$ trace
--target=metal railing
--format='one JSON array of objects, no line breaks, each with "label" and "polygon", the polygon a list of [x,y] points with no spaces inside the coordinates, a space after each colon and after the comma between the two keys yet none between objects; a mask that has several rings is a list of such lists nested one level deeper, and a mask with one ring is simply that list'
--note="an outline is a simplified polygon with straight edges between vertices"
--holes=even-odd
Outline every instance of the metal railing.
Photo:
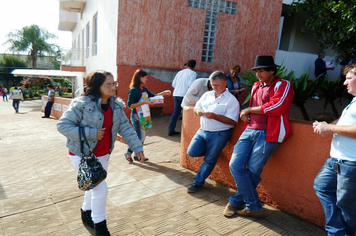
[{"label": "metal railing", "polygon": [[61,65],[66,66],[85,66],[85,51],[84,49],[70,48],[71,49],[65,48],[61,48]]}]

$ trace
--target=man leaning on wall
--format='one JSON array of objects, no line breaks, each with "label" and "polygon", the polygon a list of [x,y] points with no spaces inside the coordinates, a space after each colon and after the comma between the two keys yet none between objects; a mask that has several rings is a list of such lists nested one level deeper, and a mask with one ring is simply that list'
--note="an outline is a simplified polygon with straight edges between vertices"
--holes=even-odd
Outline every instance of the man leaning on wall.
[{"label": "man leaning on wall", "polygon": [[222,215],[228,217],[232,216],[236,213],[243,216],[251,216],[260,217],[264,216],[263,208],[259,201],[259,198],[256,189],[261,180],[262,169],[270,156],[281,142],[291,135],[291,130],[288,115],[289,111],[294,95],[293,89],[289,81],[280,78],[276,76],[277,68],[272,56],[267,55],[265,56],[257,56],[255,62],[255,66],[250,69],[254,70],[259,81],[255,82],[252,88],[249,107],[241,111],[240,117],[245,123],[244,130],[234,148],[232,156],[229,165],[232,176],[233,175],[237,189],[236,194],[230,197],[229,201]]},{"label": "man leaning on wall", "polygon": [[192,157],[199,157],[204,156],[204,160],[199,169],[191,185],[188,189],[188,193],[193,193],[198,191],[204,184],[206,178],[210,175],[214,168],[221,152],[230,138],[232,133],[233,127],[237,124],[239,111],[239,104],[237,100],[227,89],[227,79],[225,74],[220,71],[214,71],[209,78],[213,91],[205,92],[195,105],[194,110],[195,114],[200,117],[200,128],[191,141],[187,151],[187,154]]},{"label": "man leaning on wall", "polygon": [[[314,122],[313,125],[314,132],[321,135],[329,134],[333,134],[330,153],[330,158],[326,160],[324,165],[315,179],[314,184],[315,191],[324,209],[326,223],[325,228],[329,235],[341,236],[348,235],[353,236],[356,232],[356,141],[356,98],[355,96],[350,104],[344,109],[340,118],[329,124],[325,122]],[[347,88],[348,93],[356,96],[356,64],[350,64],[345,67],[344,72],[346,79],[344,83]]]}]

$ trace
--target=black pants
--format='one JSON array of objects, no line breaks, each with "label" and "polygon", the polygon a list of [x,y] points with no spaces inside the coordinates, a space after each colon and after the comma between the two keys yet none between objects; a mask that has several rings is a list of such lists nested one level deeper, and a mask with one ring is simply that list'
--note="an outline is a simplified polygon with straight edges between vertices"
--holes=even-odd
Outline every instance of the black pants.
[{"label": "black pants", "polygon": [[45,109],[45,117],[50,117],[52,107],[54,102],[47,102]]}]

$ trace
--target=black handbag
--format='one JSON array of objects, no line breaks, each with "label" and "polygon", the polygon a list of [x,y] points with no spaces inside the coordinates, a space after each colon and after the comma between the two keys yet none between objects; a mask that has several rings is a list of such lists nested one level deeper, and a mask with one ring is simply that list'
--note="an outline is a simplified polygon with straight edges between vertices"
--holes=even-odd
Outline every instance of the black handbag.
[{"label": "black handbag", "polygon": [[[95,187],[103,181],[107,177],[107,173],[100,162],[99,162],[97,158],[92,151],[90,146],[87,140],[84,130],[84,128],[80,127],[79,130],[79,134],[81,153],[81,160],[79,165],[79,169],[77,179],[79,189],[86,191],[91,189]],[[89,148],[89,155],[84,155],[83,148],[83,142],[87,143],[86,144]],[[84,142],[81,138],[83,134]]]}]

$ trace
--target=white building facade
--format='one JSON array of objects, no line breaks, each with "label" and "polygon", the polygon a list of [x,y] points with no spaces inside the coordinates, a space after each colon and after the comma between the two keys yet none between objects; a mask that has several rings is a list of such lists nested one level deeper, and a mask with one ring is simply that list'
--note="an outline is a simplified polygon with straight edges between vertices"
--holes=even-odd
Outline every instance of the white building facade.
[{"label": "white building facade", "polygon": [[338,79],[341,71],[341,66],[334,61],[336,56],[332,50],[320,48],[316,42],[310,34],[301,34],[300,31],[303,21],[303,14],[295,14],[289,15],[288,11],[289,7],[293,0],[283,0],[282,10],[277,48],[275,56],[275,62],[279,65],[283,64],[289,71],[293,70],[298,78],[303,74],[310,71],[310,79],[315,79],[314,72],[315,67],[314,62],[318,57],[318,53],[322,50],[326,52],[326,57],[322,60],[327,61],[331,61],[335,67],[334,70],[328,70],[327,75],[330,81],[334,81]]},{"label": "white building facade", "polygon": [[108,0],[59,0],[59,22],[58,29],[72,32],[72,49],[62,49],[62,70],[75,71],[78,75],[75,90],[78,92],[74,95],[77,96],[83,92],[84,79],[89,72],[96,70],[103,70],[111,72],[114,76],[115,80],[117,79],[117,68],[116,64],[117,46],[118,6],[118,1]]}]

